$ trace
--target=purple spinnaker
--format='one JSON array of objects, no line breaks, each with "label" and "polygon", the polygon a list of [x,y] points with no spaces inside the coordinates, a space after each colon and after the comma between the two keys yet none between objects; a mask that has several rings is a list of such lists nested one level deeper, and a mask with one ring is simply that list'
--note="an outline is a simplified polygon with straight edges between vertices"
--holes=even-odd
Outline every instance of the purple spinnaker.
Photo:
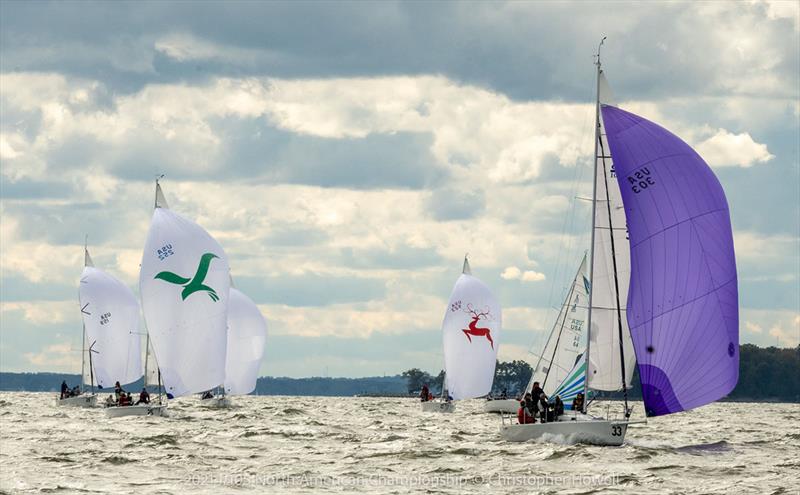
[{"label": "purple spinnaker", "polygon": [[627,315],[639,369],[646,414],[656,416],[687,410],[712,402],[727,395],[738,382],[739,356],[737,275],[729,210],[722,187],[710,168],[690,146],[665,129],[643,118],[611,106],[602,105],[602,115],[618,183],[621,190],[630,237],[631,273]]}]

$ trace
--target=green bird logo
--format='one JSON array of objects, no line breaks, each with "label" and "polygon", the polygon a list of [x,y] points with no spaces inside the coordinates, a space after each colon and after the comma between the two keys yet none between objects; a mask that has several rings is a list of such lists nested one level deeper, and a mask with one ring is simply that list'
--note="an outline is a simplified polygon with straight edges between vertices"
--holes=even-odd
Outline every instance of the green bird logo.
[{"label": "green bird logo", "polygon": [[160,279],[173,284],[180,285],[184,287],[181,294],[182,300],[186,300],[188,296],[198,291],[206,291],[214,303],[220,299],[213,288],[203,284],[205,278],[208,272],[211,261],[219,257],[211,253],[204,253],[201,257],[196,273],[192,279],[182,277],[174,273],[167,271],[163,271],[157,274],[153,279]]}]

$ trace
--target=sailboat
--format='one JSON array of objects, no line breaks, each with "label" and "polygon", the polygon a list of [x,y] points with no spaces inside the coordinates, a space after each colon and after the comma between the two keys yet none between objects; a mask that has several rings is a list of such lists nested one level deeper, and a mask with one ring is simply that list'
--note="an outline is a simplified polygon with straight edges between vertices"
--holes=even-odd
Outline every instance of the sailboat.
[{"label": "sailboat", "polygon": [[596,58],[597,79],[595,133],[595,165],[590,285],[584,391],[620,389],[624,392],[623,416],[613,419],[588,416],[586,401],[580,414],[566,415],[551,423],[501,426],[501,436],[507,440],[520,441],[557,435],[569,440],[602,445],[622,445],[632,413],[626,398],[634,363],[638,366],[646,417],[653,417],[692,409],[720,399],[733,389],[738,379],[739,349],[737,276],[729,209],[721,184],[703,159],[684,141],[656,124],[612,105],[598,50]]},{"label": "sailboat", "polygon": [[[80,279],[79,292],[79,301],[81,305],[81,311],[83,319],[81,350],[81,388],[88,384],[91,392],[87,393],[83,389],[79,395],[67,397],[60,396],[56,398],[56,406],[79,407],[83,407],[87,408],[96,406],[97,396],[94,392],[94,377],[92,369],[92,345],[87,349],[86,342],[86,317],[92,315],[86,310],[89,303],[85,307],[82,299],[83,291],[83,286],[88,282],[87,278],[87,269],[94,266],[88,251],[87,243],[85,241],[84,250],[84,269]],[[87,371],[86,365],[87,357],[89,361],[89,366]]]},{"label": "sailboat", "polygon": [[234,287],[231,279],[231,286],[229,295],[227,345],[224,384],[220,387],[221,393],[213,397],[201,400],[203,404],[210,407],[223,408],[231,406],[230,396],[237,395],[246,395],[255,390],[259,371],[264,352],[267,335],[267,324],[261,312],[253,301],[246,295]]},{"label": "sailboat", "polygon": [[111,387],[118,381],[122,384],[129,384],[139,379],[142,375],[142,369],[140,353],[140,341],[138,333],[139,315],[139,305],[132,291],[119,280],[100,269],[95,267],[86,245],[84,251],[85,266],[80,280],[79,297],[84,327],[85,345],[89,359],[89,373],[90,383],[93,388],[95,381],[100,389]]},{"label": "sailboat", "polygon": [[154,211],[143,254],[140,275],[140,291],[147,332],[167,398],[175,398],[212,389],[224,382],[227,338],[227,312],[229,297],[230,277],[227,256],[218,242],[200,226],[169,209],[158,180],[156,180],[156,197]]},{"label": "sailboat", "polygon": [[[550,333],[533,369],[532,376],[524,392],[531,392],[534,383],[538,383],[548,397],[559,396],[567,409],[570,407],[576,394],[583,391],[585,360],[583,359],[585,352],[584,335],[588,309],[589,282],[587,276],[587,257],[584,255],[557,316]],[[485,412],[515,413],[519,407],[519,400],[489,400],[485,406]]]},{"label": "sailboat", "polygon": [[500,305],[490,289],[480,280],[472,275],[467,257],[465,257],[461,274],[456,282],[450,297],[442,325],[445,371],[441,400],[422,402],[422,411],[453,412],[456,406],[450,399],[456,400],[483,397],[491,391],[493,381],[502,324],[502,317]]}]

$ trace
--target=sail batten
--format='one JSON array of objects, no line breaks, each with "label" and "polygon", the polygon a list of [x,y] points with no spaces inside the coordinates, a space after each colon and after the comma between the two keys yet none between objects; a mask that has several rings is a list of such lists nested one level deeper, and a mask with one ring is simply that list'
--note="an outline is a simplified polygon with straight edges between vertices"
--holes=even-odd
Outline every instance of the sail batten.
[{"label": "sail batten", "polygon": [[646,415],[657,416],[694,408],[717,400],[731,391],[738,380],[738,285],[729,210],[722,187],[710,168],[690,146],[665,129],[643,118],[612,106],[602,105],[602,112],[628,222],[631,251],[631,274],[627,308],[627,317],[639,367]]}]

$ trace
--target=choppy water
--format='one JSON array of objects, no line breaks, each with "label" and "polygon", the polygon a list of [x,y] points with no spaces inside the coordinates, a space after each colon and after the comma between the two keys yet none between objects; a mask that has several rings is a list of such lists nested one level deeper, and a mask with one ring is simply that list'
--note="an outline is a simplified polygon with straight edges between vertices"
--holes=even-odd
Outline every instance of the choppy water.
[{"label": "choppy water", "polygon": [[204,409],[194,397],[170,402],[170,418],[133,418],[107,419],[102,409],[55,408],[52,394],[26,393],[1,393],[0,402],[0,488],[5,492],[229,493],[274,492],[310,493],[323,490],[368,493],[654,493],[797,493],[800,470],[800,406],[793,404],[750,404],[718,403],[687,413],[651,420],[648,424],[630,428],[624,446],[615,448],[541,443],[511,444],[498,439],[499,418],[481,412],[482,401],[459,402],[456,414],[422,413],[416,400],[371,398],[235,397],[236,407],[228,410]]}]

